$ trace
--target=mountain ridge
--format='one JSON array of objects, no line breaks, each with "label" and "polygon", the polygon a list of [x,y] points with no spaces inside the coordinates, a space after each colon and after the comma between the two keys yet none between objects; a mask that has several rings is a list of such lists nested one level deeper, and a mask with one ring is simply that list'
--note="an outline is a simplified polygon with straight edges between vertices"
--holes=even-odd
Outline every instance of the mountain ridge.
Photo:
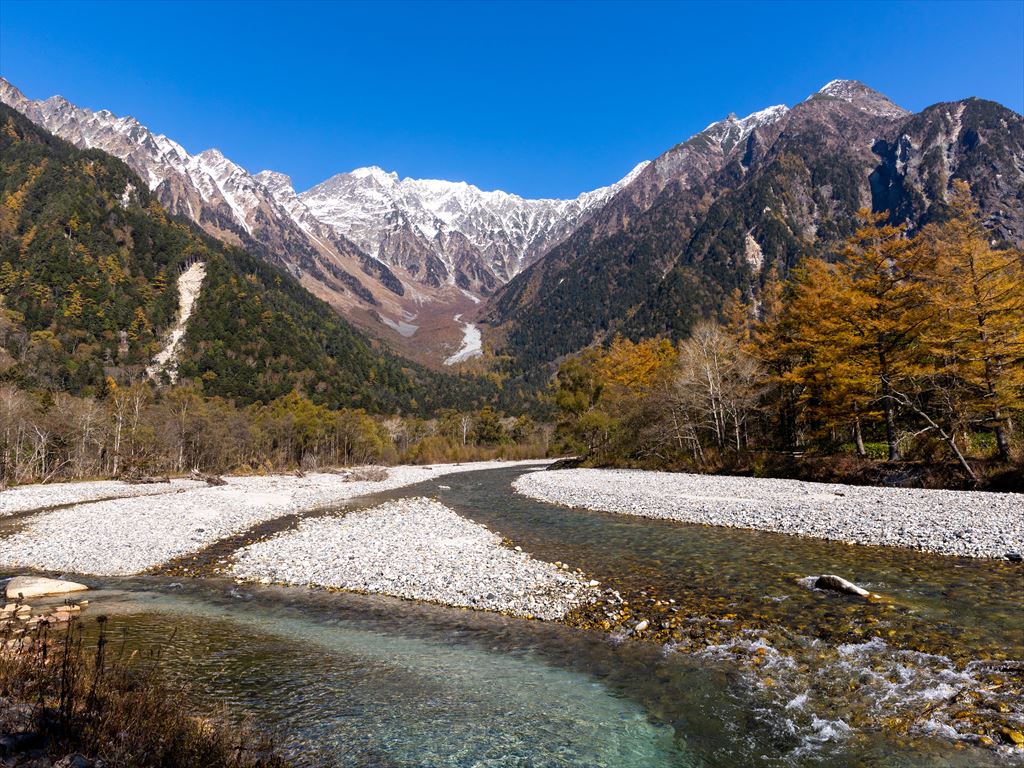
[{"label": "mountain ridge", "polygon": [[127,163],[99,149],[81,150],[41,128],[13,108],[0,104],[0,365],[4,380],[26,388],[98,396],[110,387],[161,374],[155,367],[179,309],[178,276],[200,262],[206,271],[174,355],[179,376],[201,388],[205,395],[230,398],[237,404],[266,403],[297,390],[330,407],[360,407],[375,412],[430,413],[439,407],[495,397],[492,382],[428,371],[364,336],[281,269],[205,233],[187,218],[170,216]]},{"label": "mountain ridge", "polygon": [[972,99],[931,106],[914,115],[857,81],[833,81],[789,110],[775,109],[750,128],[734,117],[718,122],[661,155],[578,230],[495,294],[481,319],[489,328],[485,336],[516,374],[542,379],[559,358],[620,332],[632,338],[661,335],[683,339],[698,317],[718,315],[734,291],[754,303],[765,281],[786,275],[802,258],[815,252],[832,253],[852,230],[858,209],[890,210],[894,220],[916,227],[942,216],[946,193],[956,178],[969,182],[995,236],[1019,244],[1024,236],[1024,118],[997,103]]},{"label": "mountain ridge", "polygon": [[[394,343],[400,351],[428,364],[439,364],[461,344],[462,326],[453,315],[472,313],[481,301],[566,236],[633,175],[613,185],[579,195],[572,200],[531,200],[497,190],[485,192],[466,182],[394,179],[403,194],[379,197],[364,215],[343,198],[296,192],[287,176],[270,170],[251,174],[213,147],[192,155],[168,136],[153,132],[133,117],[77,107],[60,95],[33,101],[0,77],[0,100],[80,148],[98,147],[129,163],[170,212],[192,219],[209,234],[246,250],[291,273],[310,291],[363,328]],[[335,176],[312,189],[320,191],[341,179],[391,178],[371,166]],[[308,204],[314,197],[320,209],[330,208],[333,214],[328,221]],[[365,188],[349,184],[354,195],[366,194]],[[413,329],[413,338],[394,328]]]},{"label": "mountain ridge", "polygon": [[771,274],[786,274],[804,255],[842,240],[861,207],[885,209],[914,226],[941,214],[945,193],[954,178],[969,180],[998,237],[1020,238],[1024,227],[1024,163],[1021,159],[1020,116],[994,103],[971,99],[934,105],[914,115],[859,81],[834,79],[792,107],[776,104],[741,118],[732,113],[635,168],[620,181],[567,200],[532,200],[498,190],[484,191],[466,182],[405,178],[374,165],[339,174],[299,193],[287,175],[268,170],[251,175],[214,148],[191,156],[172,139],[152,133],[133,118],[79,109],[60,97],[33,102],[0,78],[0,98],[81,145],[104,144],[138,170],[166,207],[197,222],[205,231],[288,270],[312,293],[415,359],[437,365],[460,347],[466,322],[486,322],[485,349],[529,367],[577,350],[612,333],[683,335],[696,316],[716,311],[733,290],[752,300]]}]

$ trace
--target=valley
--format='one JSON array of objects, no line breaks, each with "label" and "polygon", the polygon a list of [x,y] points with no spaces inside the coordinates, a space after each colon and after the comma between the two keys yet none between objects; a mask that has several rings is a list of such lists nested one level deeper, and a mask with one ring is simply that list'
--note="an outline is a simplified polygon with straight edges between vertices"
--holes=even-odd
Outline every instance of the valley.
[{"label": "valley", "polygon": [[[521,376],[548,369],[552,360],[614,334],[687,336],[695,317],[720,311],[733,290],[754,301],[774,274],[784,278],[803,253],[837,250],[859,207],[891,211],[895,219],[917,228],[933,218],[939,204],[931,190],[941,177],[957,176],[975,187],[995,237],[1018,244],[1024,234],[1016,193],[1024,183],[1024,128],[1020,116],[1000,106],[974,99],[937,105],[914,115],[861,83],[837,79],[792,108],[780,104],[741,118],[730,115],[651,160],[641,162],[619,181],[569,200],[530,200],[499,191],[485,192],[466,182],[409,179],[373,166],[338,174],[300,193],[286,175],[269,170],[251,174],[213,149],[195,155],[130,118],[80,108],[59,97],[32,102],[6,81],[0,82],[0,99],[81,148],[98,147],[128,162],[170,212],[190,218],[210,234],[243,247],[294,275],[306,288],[363,329],[421,363],[441,368],[462,333],[451,317],[478,302],[487,354],[511,354]],[[423,313],[433,318],[417,343],[410,342],[409,317]],[[947,159],[934,165],[936,151]]]},{"label": "valley", "polygon": [[[67,4],[22,46],[7,30],[26,10],[9,0],[0,19],[0,683],[1,768],[469,768],[844,768],[997,768],[1024,765],[1024,129],[1013,66],[979,68],[1007,23],[987,26],[973,45],[961,26],[1013,4],[930,4],[928,24],[913,24],[919,5],[824,5],[800,19],[769,4],[535,4],[345,4],[223,6]],[[855,34],[864,63],[835,69]]]},{"label": "valley", "polygon": [[[402,179],[377,167],[361,168],[334,176],[299,194],[288,176],[268,169],[252,175],[214,148],[192,155],[169,137],[154,133],[134,119],[78,107],[58,96],[31,102],[10,83],[0,77],[0,100],[79,148],[99,148],[125,161],[171,213],[189,218],[214,237],[242,247],[289,271],[310,291],[371,334],[384,337],[401,352],[422,363],[441,366],[446,346],[460,335],[460,328],[449,321],[451,314],[483,299],[539,258],[636,177],[647,163],[641,164],[620,181],[569,200],[529,200],[499,191],[485,192],[465,182]],[[435,318],[416,344],[405,343],[409,332],[406,317],[423,312]]]}]

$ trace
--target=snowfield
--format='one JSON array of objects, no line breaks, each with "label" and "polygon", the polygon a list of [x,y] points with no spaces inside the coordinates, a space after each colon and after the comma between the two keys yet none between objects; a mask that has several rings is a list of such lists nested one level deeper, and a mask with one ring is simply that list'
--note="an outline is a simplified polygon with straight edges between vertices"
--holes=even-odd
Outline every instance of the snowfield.
[{"label": "snowfield", "polygon": [[867,487],[786,480],[625,470],[575,469],[527,473],[512,484],[517,493],[552,504],[690,523],[754,529],[861,544],[905,547],[949,555],[984,558],[1001,558],[1024,551],[1024,495],[981,492]]},{"label": "snowfield", "polygon": [[[444,365],[454,365],[465,361],[477,356],[482,355],[482,334],[478,327],[472,323],[463,323],[463,337],[462,344],[459,350],[444,361]],[[460,322],[461,314],[457,314],[453,317],[456,323]]]}]

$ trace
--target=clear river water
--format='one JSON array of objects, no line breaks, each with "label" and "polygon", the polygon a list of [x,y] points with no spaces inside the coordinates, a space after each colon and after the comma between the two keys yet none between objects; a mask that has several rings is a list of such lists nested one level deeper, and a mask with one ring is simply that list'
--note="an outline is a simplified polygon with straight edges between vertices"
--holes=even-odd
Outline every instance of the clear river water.
[{"label": "clear river water", "polygon": [[[619,768],[671,766],[977,766],[1023,764],[1024,749],[976,747],[966,736],[994,726],[1020,727],[1024,717],[1018,694],[1024,671],[1023,571],[1019,564],[970,560],[738,530],[704,527],[556,507],[514,495],[509,486],[522,467],[454,475],[361,500],[362,505],[405,496],[431,495],[540,558],[580,568],[627,599],[629,620],[601,629],[600,620],[624,611],[612,605],[596,608],[585,629],[374,596],[270,586],[238,585],[226,579],[159,576],[101,580],[84,619],[104,613],[117,644],[155,658],[168,674],[187,682],[199,708],[221,705],[277,734],[278,743],[303,766],[604,766]],[[812,590],[800,578],[836,572],[892,599],[883,605]],[[627,628],[642,617],[663,630],[656,643],[628,639]]]}]

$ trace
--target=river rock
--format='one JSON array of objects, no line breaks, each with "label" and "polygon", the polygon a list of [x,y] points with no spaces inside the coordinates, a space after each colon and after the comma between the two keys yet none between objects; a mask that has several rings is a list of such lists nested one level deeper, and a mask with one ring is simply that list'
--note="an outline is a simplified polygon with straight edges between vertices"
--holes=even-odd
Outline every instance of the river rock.
[{"label": "river rock", "polygon": [[830,590],[834,591],[866,598],[877,598],[878,596],[841,577],[834,575],[828,574],[819,576],[814,583],[815,588],[825,590]]},{"label": "river rock", "polygon": [[1024,736],[1021,732],[1005,726],[1000,728],[1000,732],[1008,742],[1013,744],[1018,747],[1024,747]]},{"label": "river rock", "polygon": [[905,547],[964,557],[1001,558],[1024,550],[1024,495],[1017,493],[881,488],[775,479],[607,469],[569,469],[553,472],[527,472],[513,481],[513,488],[520,494],[552,504],[615,513],[674,520],[686,523],[744,528],[863,544]]},{"label": "river rock", "polygon": [[19,599],[25,600],[48,595],[57,595],[88,590],[89,588],[85,585],[67,580],[28,576],[19,576],[10,580],[6,586],[6,596],[8,600]]}]

